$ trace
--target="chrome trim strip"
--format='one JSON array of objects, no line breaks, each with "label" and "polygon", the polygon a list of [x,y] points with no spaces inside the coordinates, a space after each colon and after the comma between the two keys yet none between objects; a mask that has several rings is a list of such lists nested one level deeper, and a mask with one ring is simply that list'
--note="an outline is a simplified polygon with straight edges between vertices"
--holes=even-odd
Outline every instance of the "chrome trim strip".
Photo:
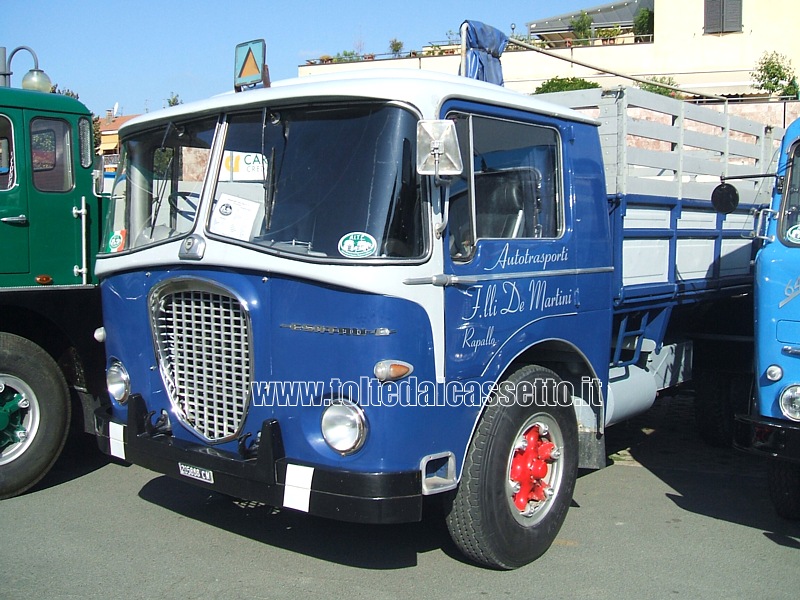
[{"label": "chrome trim strip", "polygon": [[424,278],[411,278],[403,280],[404,285],[432,285],[436,286],[467,285],[485,281],[492,281],[527,278],[590,274],[608,273],[615,271],[613,266],[599,267],[575,269],[564,269],[549,271],[541,271],[512,273],[496,273],[481,275],[460,276],[449,274],[442,274]]}]

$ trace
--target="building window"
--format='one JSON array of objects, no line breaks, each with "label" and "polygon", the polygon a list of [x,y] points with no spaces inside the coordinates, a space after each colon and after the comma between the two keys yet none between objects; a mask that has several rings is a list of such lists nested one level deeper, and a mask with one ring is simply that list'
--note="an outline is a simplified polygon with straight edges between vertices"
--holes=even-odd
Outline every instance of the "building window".
[{"label": "building window", "polygon": [[742,6],[743,0],[705,0],[705,12],[704,33],[709,34],[730,33],[742,31]]}]

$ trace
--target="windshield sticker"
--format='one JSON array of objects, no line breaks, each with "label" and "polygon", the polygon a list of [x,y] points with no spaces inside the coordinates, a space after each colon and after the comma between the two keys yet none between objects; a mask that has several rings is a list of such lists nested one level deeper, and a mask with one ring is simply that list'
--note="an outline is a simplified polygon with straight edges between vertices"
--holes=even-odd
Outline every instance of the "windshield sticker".
[{"label": "windshield sticker", "polygon": [[249,241],[251,237],[251,233],[260,207],[259,203],[242,198],[223,193],[214,205],[209,226],[209,230],[213,233],[240,240]]},{"label": "windshield sticker", "polygon": [[374,237],[367,233],[363,232],[354,232],[344,235],[339,241],[338,246],[338,250],[341,255],[347,258],[364,258],[374,255],[377,249],[377,243]]},{"label": "windshield sticker", "polygon": [[121,252],[125,247],[126,230],[115,230],[108,240],[106,248],[106,253],[112,253]]},{"label": "windshield sticker", "polygon": [[794,225],[788,229],[786,233],[786,238],[790,241],[796,243],[800,243],[800,225]]}]

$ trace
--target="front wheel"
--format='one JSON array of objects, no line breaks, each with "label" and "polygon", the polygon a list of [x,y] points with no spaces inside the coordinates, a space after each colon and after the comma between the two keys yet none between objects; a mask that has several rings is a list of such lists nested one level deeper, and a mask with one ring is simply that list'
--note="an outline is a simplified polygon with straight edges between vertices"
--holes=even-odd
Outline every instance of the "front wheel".
[{"label": "front wheel", "polygon": [[50,469],[59,455],[66,439],[70,417],[70,407],[67,386],[63,376],[55,361],[39,346],[24,338],[12,334],[0,333],[0,499],[20,494],[38,482]]},{"label": "front wheel", "polygon": [[753,376],[749,373],[732,373],[714,370],[697,373],[695,385],[695,421],[700,438],[708,445],[718,447],[730,447],[733,441],[734,417],[736,413],[746,413],[752,390]]},{"label": "front wheel", "polygon": [[460,483],[447,516],[447,526],[454,542],[464,555],[480,564],[494,568],[511,569],[527,564],[542,555],[551,545],[562,525],[571,502],[577,473],[578,444],[576,420],[570,397],[558,376],[551,370],[533,365],[518,369],[499,385],[499,393],[485,409],[466,456]]},{"label": "front wheel", "polygon": [[770,498],[777,514],[784,518],[792,520],[800,520],[800,464],[779,460],[772,460],[769,465],[768,478],[768,485]]}]

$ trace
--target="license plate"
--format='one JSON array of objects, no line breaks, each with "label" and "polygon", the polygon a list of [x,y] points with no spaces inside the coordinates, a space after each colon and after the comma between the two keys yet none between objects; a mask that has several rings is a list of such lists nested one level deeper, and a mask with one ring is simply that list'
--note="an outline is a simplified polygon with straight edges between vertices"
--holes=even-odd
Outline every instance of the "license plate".
[{"label": "license plate", "polygon": [[207,483],[213,484],[214,482],[213,471],[182,463],[178,463],[179,471],[180,475]]}]

